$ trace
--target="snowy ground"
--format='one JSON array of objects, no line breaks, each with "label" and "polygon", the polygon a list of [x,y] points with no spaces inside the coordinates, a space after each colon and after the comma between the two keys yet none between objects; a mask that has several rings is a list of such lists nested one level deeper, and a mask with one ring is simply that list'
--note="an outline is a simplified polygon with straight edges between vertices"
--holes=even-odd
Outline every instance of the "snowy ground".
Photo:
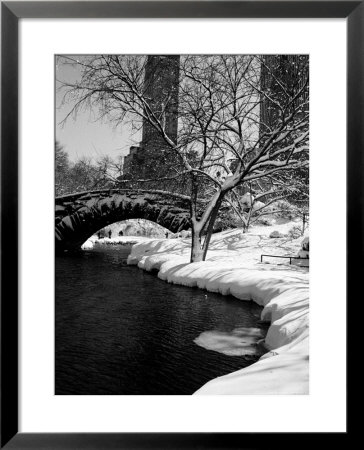
[{"label": "snowy ground", "polygon": [[[195,394],[308,394],[309,369],[308,356],[309,298],[309,282],[308,269],[298,265],[289,265],[287,260],[274,259],[267,263],[260,263],[260,254],[270,254],[296,256],[301,248],[302,237],[294,239],[288,237],[278,238],[268,238],[272,231],[279,231],[284,234],[297,223],[288,222],[269,226],[256,226],[248,233],[244,233],[240,230],[230,230],[215,234],[212,238],[206,262],[189,264],[190,248],[190,239],[171,239],[147,240],[134,245],[128,259],[128,264],[136,264],[144,270],[159,270],[158,275],[162,280],[191,287],[195,286],[210,291],[233,296],[244,301],[252,300],[264,307],[260,319],[271,323],[264,344],[268,351],[254,364],[246,368],[211,381],[200,388]],[[237,341],[236,336],[232,340],[236,352]],[[222,343],[210,342],[218,348]],[[224,337],[223,347],[229,341]]]},{"label": "snowy ground", "polygon": [[150,238],[139,236],[120,236],[108,238],[108,237],[97,239],[99,238],[95,235],[90,238],[80,247],[84,250],[89,250],[93,248],[98,245],[130,245],[142,242],[149,241]]}]

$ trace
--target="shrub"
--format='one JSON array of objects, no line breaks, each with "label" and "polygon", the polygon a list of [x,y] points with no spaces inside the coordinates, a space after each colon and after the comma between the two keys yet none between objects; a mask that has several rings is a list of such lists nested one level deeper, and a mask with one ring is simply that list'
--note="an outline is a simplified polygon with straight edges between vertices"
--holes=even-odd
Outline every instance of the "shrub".
[{"label": "shrub", "polygon": [[262,225],[268,226],[272,225],[272,220],[266,217],[262,217],[258,218],[256,222]]},{"label": "shrub", "polygon": [[303,240],[301,244],[301,246],[302,250],[309,252],[309,238],[307,235]]},{"label": "shrub", "polygon": [[288,231],[289,236],[294,239],[296,239],[302,236],[302,227],[295,225]]},{"label": "shrub", "polygon": [[283,238],[284,236],[284,234],[276,230],[272,232],[269,236],[271,238]]},{"label": "shrub", "polygon": [[280,200],[274,204],[274,210],[278,211],[276,213],[278,217],[286,218],[290,220],[291,220],[295,217],[296,213],[295,207],[291,205],[288,201],[284,200]]},{"label": "shrub", "polygon": [[263,202],[257,201],[253,204],[252,208],[254,212],[263,208],[266,205]]}]

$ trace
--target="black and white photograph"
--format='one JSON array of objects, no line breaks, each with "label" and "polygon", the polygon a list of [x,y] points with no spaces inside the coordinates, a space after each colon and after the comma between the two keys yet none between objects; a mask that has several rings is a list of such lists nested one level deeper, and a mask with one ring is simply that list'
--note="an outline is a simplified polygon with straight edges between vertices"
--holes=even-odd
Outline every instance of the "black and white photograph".
[{"label": "black and white photograph", "polygon": [[55,86],[54,196],[55,215],[55,395],[309,395],[309,56],[301,54],[59,54],[54,59]]}]

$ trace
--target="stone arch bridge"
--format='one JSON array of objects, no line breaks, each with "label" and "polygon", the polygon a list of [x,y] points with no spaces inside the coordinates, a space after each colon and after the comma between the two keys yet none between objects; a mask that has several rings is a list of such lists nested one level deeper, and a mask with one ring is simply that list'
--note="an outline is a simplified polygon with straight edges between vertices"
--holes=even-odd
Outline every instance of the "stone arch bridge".
[{"label": "stone arch bridge", "polygon": [[66,195],[55,199],[55,245],[56,253],[60,253],[79,249],[86,240],[100,229],[112,223],[128,219],[142,218],[153,221],[175,233],[190,228],[189,209],[189,197],[162,191],[152,191],[117,189],[109,189],[107,190],[96,190]]}]

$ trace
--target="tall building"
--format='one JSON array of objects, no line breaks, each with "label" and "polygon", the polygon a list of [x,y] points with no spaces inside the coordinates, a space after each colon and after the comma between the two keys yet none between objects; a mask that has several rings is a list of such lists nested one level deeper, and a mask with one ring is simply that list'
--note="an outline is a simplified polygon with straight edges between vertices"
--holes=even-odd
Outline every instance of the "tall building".
[{"label": "tall building", "polygon": [[[295,111],[293,122],[298,124],[307,116],[309,109],[309,87],[304,85],[307,81],[309,67],[308,62],[309,55],[265,55],[262,59],[260,84],[261,82],[261,91],[268,95],[261,94],[260,121],[260,127],[259,132],[261,140],[261,146],[265,140],[264,133],[274,129],[277,123],[278,114],[280,114],[279,108],[271,101],[267,97],[282,105],[287,106],[286,116]],[[294,197],[287,198],[294,203],[297,199],[301,202],[308,197],[308,182],[309,172],[308,167],[294,170],[292,173],[297,182],[301,182],[302,192],[307,193],[306,197],[299,194]],[[281,141],[279,145],[284,147],[291,142],[295,137],[294,133],[287,138]],[[292,98],[296,97],[288,107],[287,105],[287,94]],[[304,121],[304,128],[300,128],[301,131],[308,129],[308,121]],[[259,183],[264,186],[264,180]],[[304,154],[301,158],[308,158]],[[302,90],[301,95],[297,95]]]},{"label": "tall building", "polygon": [[[176,143],[177,142],[178,120],[178,88],[180,55],[153,55],[147,57],[147,61],[145,70],[144,89],[144,95],[148,103],[148,108],[144,109],[144,114],[149,116],[153,122],[155,118],[160,123],[169,139]],[[134,146],[130,148],[130,154],[125,157],[124,162],[124,175],[129,178],[135,179],[139,178],[144,179],[157,178],[162,176],[169,171],[169,167],[176,163],[176,156],[170,148],[160,131],[155,128],[147,119],[143,119],[142,140],[139,147]]]},{"label": "tall building", "polygon": [[[262,92],[266,93],[272,99],[283,105],[287,102],[287,98],[286,94],[293,96],[302,88],[308,74],[308,55],[264,55],[262,58],[260,83]],[[274,127],[276,121],[280,110],[263,94],[261,96],[260,123],[260,136],[270,127]],[[303,105],[302,112],[304,113],[308,111],[308,88],[303,90],[303,94],[295,100],[287,112],[289,113],[295,108],[301,104]],[[300,118],[300,113],[296,113],[296,118]]]}]

